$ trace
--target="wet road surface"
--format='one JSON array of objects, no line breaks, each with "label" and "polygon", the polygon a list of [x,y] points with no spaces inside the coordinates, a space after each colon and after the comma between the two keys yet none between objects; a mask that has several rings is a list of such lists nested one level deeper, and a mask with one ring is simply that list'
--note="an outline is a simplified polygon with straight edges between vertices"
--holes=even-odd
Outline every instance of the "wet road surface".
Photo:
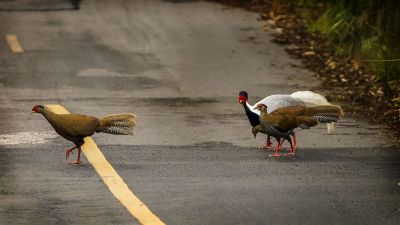
[{"label": "wet road surface", "polygon": [[80,10],[0,12],[0,35],[17,34],[25,53],[12,54],[3,38],[0,43],[0,224],[139,224],[111,194],[93,168],[84,157],[82,166],[74,167],[66,163],[63,149],[72,145],[54,134],[50,125],[39,115],[28,115],[33,105],[54,103],[63,105],[73,112],[99,116],[113,113],[132,112],[136,114],[139,122],[135,136],[115,136],[104,134],[95,134],[94,139],[106,157],[135,194],[158,216],[167,224],[400,224],[400,150],[386,140],[387,132],[381,127],[347,117],[337,126],[334,134],[328,135],[324,126],[298,132],[299,150],[297,159],[268,159],[268,152],[255,148],[266,139],[260,134],[255,141],[242,107],[237,102],[237,93],[242,90],[248,90],[251,103],[269,94],[286,93],[318,87],[318,82],[309,72],[298,67],[300,63],[290,58],[279,45],[270,42],[272,34],[261,31],[262,22],[257,21],[257,14],[206,2],[180,1],[99,1],[84,0]]}]

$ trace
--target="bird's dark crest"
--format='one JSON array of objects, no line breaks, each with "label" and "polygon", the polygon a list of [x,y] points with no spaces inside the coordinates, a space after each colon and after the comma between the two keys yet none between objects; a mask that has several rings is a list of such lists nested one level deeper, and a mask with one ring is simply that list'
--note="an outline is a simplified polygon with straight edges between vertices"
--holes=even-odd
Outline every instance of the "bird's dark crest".
[{"label": "bird's dark crest", "polygon": [[245,91],[240,91],[239,94],[239,96],[246,96],[244,97],[248,98],[248,93]]}]

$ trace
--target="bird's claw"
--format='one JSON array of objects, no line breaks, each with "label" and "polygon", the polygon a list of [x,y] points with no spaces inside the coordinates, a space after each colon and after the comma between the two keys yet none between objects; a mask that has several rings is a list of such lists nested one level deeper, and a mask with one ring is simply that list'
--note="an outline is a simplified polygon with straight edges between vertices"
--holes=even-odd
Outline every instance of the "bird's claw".
[{"label": "bird's claw", "polygon": [[76,161],[74,162],[69,162],[68,164],[76,165],[80,165],[81,163],[81,161]]},{"label": "bird's claw", "polygon": [[267,145],[262,145],[258,147],[258,149],[271,150],[274,148],[270,145],[269,146]]},{"label": "bird's claw", "polygon": [[268,156],[270,157],[277,157],[281,156],[277,153],[270,155]]}]

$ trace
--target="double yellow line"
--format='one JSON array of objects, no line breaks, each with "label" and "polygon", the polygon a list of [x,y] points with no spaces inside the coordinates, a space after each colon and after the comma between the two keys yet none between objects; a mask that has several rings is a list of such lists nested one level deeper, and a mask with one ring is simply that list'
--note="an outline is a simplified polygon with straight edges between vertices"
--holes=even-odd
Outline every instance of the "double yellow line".
[{"label": "double yellow line", "polygon": [[[82,150],[88,160],[92,165],[100,176],[113,195],[124,205],[131,214],[133,216],[143,225],[165,225],[165,223],[163,222],[131,191],[127,185],[114,169],[104,156],[92,138],[88,137],[84,139],[86,143],[82,146]],[[55,113],[60,114],[69,114],[70,112],[61,105],[47,105],[45,106]]]}]

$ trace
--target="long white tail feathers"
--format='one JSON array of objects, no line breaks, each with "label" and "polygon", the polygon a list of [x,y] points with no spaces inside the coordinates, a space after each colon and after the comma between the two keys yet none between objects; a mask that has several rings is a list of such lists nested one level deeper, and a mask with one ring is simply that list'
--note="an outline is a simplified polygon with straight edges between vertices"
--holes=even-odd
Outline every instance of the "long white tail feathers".
[{"label": "long white tail feathers", "polygon": [[328,134],[332,134],[334,130],[335,126],[335,122],[330,122],[332,123],[327,123],[327,130]]},{"label": "long white tail feathers", "polygon": [[136,125],[136,116],[133,114],[128,113],[126,114],[119,114],[106,116],[101,118],[100,121],[100,127],[97,132],[101,132],[108,133],[118,135],[133,135],[134,133],[134,128]]}]

